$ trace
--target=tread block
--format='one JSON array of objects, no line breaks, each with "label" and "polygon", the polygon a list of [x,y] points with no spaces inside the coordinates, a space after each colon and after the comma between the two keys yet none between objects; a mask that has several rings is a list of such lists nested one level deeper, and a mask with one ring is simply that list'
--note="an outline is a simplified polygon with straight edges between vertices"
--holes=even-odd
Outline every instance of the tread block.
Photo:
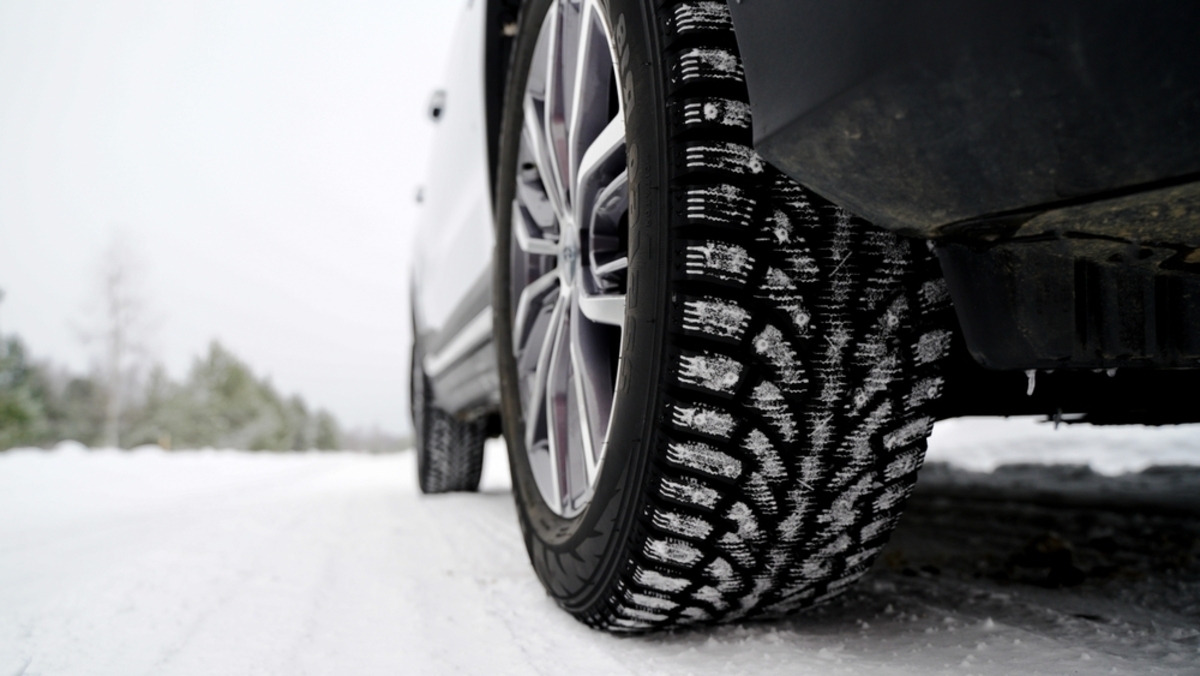
[{"label": "tread block", "polygon": [[[775,311],[782,311],[790,320],[791,328],[800,336],[808,335],[813,316],[812,310],[809,309],[801,285],[786,272],[776,267],[767,267],[755,297],[774,307]],[[803,256],[793,256],[791,262],[794,263]],[[798,265],[808,265],[807,262],[792,266],[794,271]],[[805,261],[812,261],[805,255]]]},{"label": "tread block", "polygon": [[[927,437],[932,426],[932,417],[922,417],[907,422],[902,427],[884,435],[883,440],[884,448],[890,451],[898,448],[907,446],[918,440],[922,440]],[[910,469],[905,469],[906,464],[901,462],[901,458],[897,458],[887,469],[887,477],[890,479],[916,469],[919,465],[919,461]],[[920,449],[922,459],[924,449]]]},{"label": "tread block", "polygon": [[674,538],[651,538],[646,540],[643,550],[644,555],[651,559],[667,564],[671,564],[683,567],[691,567],[700,561],[703,556],[702,552],[693,545],[685,541]]},{"label": "tread block", "polygon": [[668,444],[667,460],[676,465],[689,468],[698,472],[725,479],[736,479],[742,474],[742,463],[737,459],[717,449],[712,445],[701,442],[672,442]]},{"label": "tread block", "polygon": [[652,523],[661,530],[680,537],[697,540],[706,540],[715,527],[702,517],[683,514],[677,511],[658,508],[653,511]]},{"label": "tread block", "polygon": [[714,296],[689,297],[684,295],[675,305],[678,326],[684,334],[688,334],[716,339],[735,344],[741,342],[749,326],[752,313],[738,302]]},{"label": "tread block", "polygon": [[691,595],[693,599],[707,603],[719,612],[727,608],[728,604],[725,599],[723,594],[715,588],[710,586],[703,586],[694,591]]},{"label": "tread block", "polygon": [[726,36],[732,31],[733,25],[727,3],[714,0],[701,0],[680,3],[670,9],[666,22],[668,36],[676,37],[703,32],[715,33],[721,36]]},{"label": "tread block", "polygon": [[741,362],[725,355],[709,351],[698,352],[682,349],[673,360],[673,370],[676,381],[679,385],[724,396],[732,396],[738,389],[745,376],[746,368]]},{"label": "tread block", "polygon": [[717,542],[718,548],[737,563],[742,569],[751,570],[756,566],[757,561],[751,548],[742,537],[735,533],[729,532],[721,536]]},{"label": "tread block", "polygon": [[618,612],[628,618],[641,623],[654,623],[661,622],[667,619],[667,615],[622,605],[618,607]]},{"label": "tread block", "polygon": [[940,397],[944,389],[944,379],[938,375],[921,379],[913,383],[904,400],[906,410],[913,411],[918,409],[926,404],[934,401]]},{"label": "tread block", "polygon": [[920,302],[920,309],[923,314],[933,313],[943,311],[949,308],[951,304],[951,300],[947,284],[943,278],[925,281],[921,286],[918,295]]},{"label": "tread block", "polygon": [[714,407],[699,403],[691,404],[669,403],[668,408],[670,424],[677,429],[719,440],[732,438],[738,425],[738,420],[734,415]]},{"label": "tread block", "polygon": [[749,405],[767,420],[784,442],[790,444],[797,440],[798,430],[798,424],[789,407],[780,389],[772,383],[764,381],[756,385],[752,390]]},{"label": "tread block", "polygon": [[787,479],[789,474],[778,451],[767,436],[761,431],[757,429],[752,429],[742,442],[742,448],[750,452],[757,460],[761,470],[761,474],[765,481],[771,484],[777,484]]},{"label": "tread block", "polygon": [[808,379],[796,351],[786,339],[781,331],[768,323],[753,339],[752,343],[754,351],[775,369],[778,383],[785,392],[791,395],[799,395],[805,391]]},{"label": "tread block", "polygon": [[684,129],[697,131],[709,128],[717,130],[747,132],[751,130],[750,106],[746,102],[723,97],[705,97],[684,100],[678,108],[678,119]]},{"label": "tread block", "polygon": [[713,185],[688,186],[683,192],[683,198],[686,223],[691,226],[711,226],[745,228],[750,225],[756,202],[745,189],[726,183]]},{"label": "tread block", "polygon": [[681,171],[722,175],[743,176],[761,175],[769,165],[749,146],[741,143],[723,142],[690,142],[681,149],[680,167]]},{"label": "tread block", "polygon": [[744,86],[744,73],[740,56],[732,49],[725,47],[691,47],[683,50],[675,55],[670,66],[670,76],[672,84],[678,86],[693,84],[707,84],[720,83]]},{"label": "tread block", "polygon": [[918,365],[926,364],[941,360],[948,355],[953,337],[949,330],[939,329],[921,335],[917,340],[913,348],[915,359]]},{"label": "tread block", "polygon": [[709,510],[715,509],[720,499],[720,493],[717,489],[706,485],[691,477],[681,477],[677,479],[663,478],[660,483],[659,494],[668,500]]},{"label": "tread block", "polygon": [[667,575],[654,570],[638,567],[633,576],[634,581],[642,587],[666,593],[674,593],[682,591],[691,586],[692,582],[688,579]]},{"label": "tread block", "polygon": [[627,602],[632,605],[651,612],[658,611],[671,611],[678,607],[678,603],[662,597],[627,591],[625,597]]},{"label": "tread block", "polygon": [[715,240],[685,241],[682,253],[683,263],[683,278],[692,280],[739,287],[745,286],[755,267],[755,258],[743,247],[737,244]]},{"label": "tread block", "polygon": [[716,557],[704,570],[705,577],[715,584],[717,590],[723,594],[729,594],[739,592],[744,586],[742,580],[730,563],[722,557]]},{"label": "tread block", "polygon": [[739,501],[730,506],[725,516],[736,525],[736,533],[738,538],[743,541],[761,541],[764,537],[764,533],[760,528],[758,519],[752,509],[744,502]]}]

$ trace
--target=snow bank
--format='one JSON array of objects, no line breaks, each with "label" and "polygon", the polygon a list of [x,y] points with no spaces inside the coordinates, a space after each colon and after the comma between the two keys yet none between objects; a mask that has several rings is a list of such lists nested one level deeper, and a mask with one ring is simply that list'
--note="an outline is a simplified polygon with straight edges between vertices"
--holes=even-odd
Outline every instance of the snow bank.
[{"label": "snow bank", "polygon": [[1110,475],[1141,471],[1152,466],[1200,465],[1200,424],[1156,427],[1128,426],[1055,425],[1030,417],[1008,418],[964,418],[941,421],[935,424],[929,443],[926,462],[944,462],[963,469],[981,472],[991,472],[1001,465],[1018,464],[1084,465],[1101,474]]}]

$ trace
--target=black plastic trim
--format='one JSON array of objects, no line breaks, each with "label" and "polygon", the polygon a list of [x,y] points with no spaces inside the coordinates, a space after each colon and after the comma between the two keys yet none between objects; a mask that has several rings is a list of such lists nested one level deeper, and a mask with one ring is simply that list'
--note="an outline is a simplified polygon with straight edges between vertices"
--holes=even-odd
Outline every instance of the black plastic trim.
[{"label": "black plastic trim", "polygon": [[1200,4],[1165,0],[912,0],[843,0],[823,3],[788,0],[750,0],[730,4],[754,110],[754,144],[765,158],[808,187],[877,224],[909,234],[936,238],[940,226],[993,215],[1028,210],[1198,174],[1200,165],[1200,53],[1195,47],[1200,21]]},{"label": "black plastic trim", "polygon": [[459,303],[449,316],[441,329],[427,338],[422,346],[426,355],[436,354],[459,333],[462,329],[491,304],[492,265],[490,262],[472,284]]},{"label": "black plastic trim", "polygon": [[[492,337],[450,366],[429,380],[434,404],[452,414],[469,417],[498,410],[499,385],[495,370],[495,356]],[[491,304],[492,294],[491,288],[493,272],[490,263],[481,273],[439,331],[417,337],[420,359],[436,354],[460,333],[468,324]]]}]

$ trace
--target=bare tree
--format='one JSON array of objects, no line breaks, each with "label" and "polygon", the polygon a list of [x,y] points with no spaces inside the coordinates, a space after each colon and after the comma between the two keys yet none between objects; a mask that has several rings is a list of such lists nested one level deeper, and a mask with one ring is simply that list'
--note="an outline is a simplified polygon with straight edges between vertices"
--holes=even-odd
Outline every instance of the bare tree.
[{"label": "bare tree", "polygon": [[140,367],[145,364],[149,356],[148,338],[152,328],[146,299],[143,292],[145,267],[130,239],[121,231],[114,231],[101,262],[97,303],[94,308],[93,330],[85,334],[85,339],[99,344],[98,365],[105,392],[105,413],[102,439],[105,446],[120,447],[122,416],[139,375]]}]

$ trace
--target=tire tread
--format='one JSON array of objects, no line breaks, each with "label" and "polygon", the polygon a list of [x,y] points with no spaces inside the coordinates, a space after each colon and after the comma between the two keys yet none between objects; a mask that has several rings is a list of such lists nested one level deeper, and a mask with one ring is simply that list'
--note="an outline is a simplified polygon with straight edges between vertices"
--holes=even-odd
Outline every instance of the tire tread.
[{"label": "tire tread", "polygon": [[487,437],[486,420],[462,420],[423,401],[421,426],[417,442],[419,486],[422,492],[428,494],[477,490],[481,476],[484,446]]},{"label": "tire tread", "polygon": [[766,164],[752,149],[742,68],[724,3],[688,0],[660,7],[668,55],[668,108],[675,140],[672,192],[675,272],[668,367],[661,385],[665,394],[643,508],[627,545],[626,564],[603,599],[575,615],[589,625],[618,633],[791,614],[839,595],[866,571],[886,541],[913,486],[932,421],[926,410],[943,389],[937,367],[949,349],[951,310],[936,261],[924,246],[865,223],[813,194]]}]

